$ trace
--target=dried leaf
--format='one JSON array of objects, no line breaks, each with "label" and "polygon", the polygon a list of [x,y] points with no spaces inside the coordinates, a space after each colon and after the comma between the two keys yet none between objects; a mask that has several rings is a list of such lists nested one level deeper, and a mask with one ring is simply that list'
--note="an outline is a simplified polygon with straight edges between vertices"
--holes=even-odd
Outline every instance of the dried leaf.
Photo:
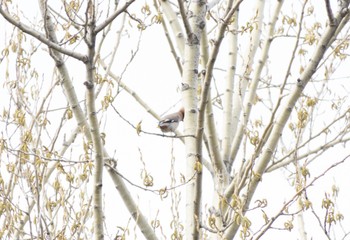
[{"label": "dried leaf", "polygon": [[142,121],[142,119],[136,126],[136,131],[139,136],[142,131],[142,126],[141,128]]}]

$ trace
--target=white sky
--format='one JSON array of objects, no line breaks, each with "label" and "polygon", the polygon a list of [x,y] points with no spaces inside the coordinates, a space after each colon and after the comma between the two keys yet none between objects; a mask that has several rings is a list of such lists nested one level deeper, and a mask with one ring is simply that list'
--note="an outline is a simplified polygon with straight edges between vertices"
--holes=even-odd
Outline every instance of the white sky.
[{"label": "white sky", "polygon": [[[185,173],[184,152],[184,147],[179,141],[161,137],[145,135],[137,136],[136,132],[113,112],[107,114],[101,114],[102,130],[107,133],[106,146],[110,155],[118,158],[118,170],[135,183],[141,185],[140,172],[143,166],[140,160],[139,147],[142,152],[142,157],[148,171],[154,178],[154,189],[170,186],[169,174],[170,170],[172,142],[174,146],[176,179],[179,183],[180,175]],[[123,81],[134,90],[155,110],[161,114],[173,107],[170,112],[177,109],[180,105],[181,94],[178,89],[181,79],[171,54],[160,25],[156,25],[148,28],[143,34],[138,54],[123,76]],[[350,223],[349,219],[350,215],[348,185],[350,178],[348,173],[349,163],[345,163],[330,172],[308,189],[308,195],[318,213],[325,212],[321,207],[321,199],[326,191],[330,194],[333,183],[337,185],[340,189],[337,206],[345,217],[343,224],[345,229],[349,230]],[[290,197],[294,195],[293,186],[284,178],[289,177],[289,172],[285,170],[279,170],[265,176],[256,195],[255,199],[268,198],[268,205],[264,210],[269,216],[273,216]],[[105,206],[107,233],[113,236],[117,230],[116,226],[126,226],[128,219],[128,215],[106,171],[104,186]],[[123,90],[114,101],[114,105],[122,115],[135,125],[142,120],[142,128],[146,131],[159,133],[156,120],[150,116]],[[269,59],[271,63],[268,74],[272,76],[274,82],[281,84],[289,57],[290,49],[293,39],[277,39],[272,47]],[[145,215],[150,219],[154,219],[159,209],[159,217],[168,216],[168,211],[171,201],[170,197],[163,200],[151,193],[145,192],[134,187],[130,187],[130,191],[139,198],[138,202]],[[131,55],[131,50],[135,51],[135,37],[139,35],[133,22],[134,28],[127,28],[131,36],[123,38],[112,68],[113,73],[120,74]],[[38,52],[32,60],[32,64],[38,71],[45,84],[51,83],[53,71],[53,61],[47,56],[46,47],[41,45]],[[320,157],[320,161],[316,161],[310,165],[312,179],[322,172],[333,163],[340,160],[344,154],[348,153],[346,146],[333,149]],[[84,65],[74,60],[69,60],[70,73],[74,82],[80,100],[84,99]],[[305,215],[306,230],[310,239],[326,239],[311,212],[306,210]],[[28,21],[37,23],[40,13],[28,9],[34,9],[33,5],[37,1],[21,2],[20,8],[25,12]],[[271,230],[261,239],[279,239],[286,236],[290,239],[296,239],[297,230],[293,229],[290,235],[280,230]],[[4,24],[4,19],[0,17],[0,29],[6,29],[5,34],[0,35],[0,50],[8,43],[12,29],[8,24]],[[56,88],[50,109],[65,106],[65,102],[59,88]],[[345,81],[339,81],[331,85],[332,91],[346,95],[348,88]],[[7,91],[1,84],[0,93],[1,97],[0,110],[8,107],[9,100]],[[254,211],[254,216],[248,214],[253,223],[252,229],[256,231],[261,227],[258,223],[261,216],[260,211]],[[319,109],[323,117],[321,121],[316,120],[316,128],[322,126],[323,122],[332,117],[328,109]],[[299,0],[292,3],[293,7],[288,7],[291,2],[287,1],[282,12],[289,14],[300,7]],[[114,45],[113,36],[105,44],[102,52],[102,56],[109,54]],[[324,18],[324,6],[320,4],[315,6],[315,14],[319,21]],[[205,198],[212,192],[210,182],[206,181],[203,207],[211,200]],[[262,118],[265,125],[268,120],[264,115],[264,107],[258,104],[259,110],[254,113],[257,118]],[[0,78],[3,85],[5,79],[6,59],[0,65]],[[348,75],[347,64],[343,64],[335,77]],[[52,126],[57,126],[58,118],[53,117],[57,113],[60,118],[63,111],[52,113],[50,120]],[[215,74],[219,88],[224,75],[218,71]],[[66,134],[75,127],[75,121],[70,119],[70,126],[65,126]],[[335,236],[339,237],[343,236],[341,226],[337,224]],[[293,71],[292,79],[297,77],[300,66],[296,64]],[[185,188],[181,188],[182,199],[180,207],[184,208]],[[81,143],[78,139],[72,146],[76,149],[81,150]],[[311,84],[307,89],[310,95],[316,94]],[[165,232],[169,233],[169,223],[162,223]],[[216,122],[221,123],[219,109],[214,109],[217,113]],[[139,6],[134,6],[130,12],[138,13]],[[12,66],[10,72],[10,80],[15,78]],[[4,124],[0,122],[0,132],[5,132]],[[317,72],[317,78],[323,79],[323,72]],[[276,227],[283,227],[283,221],[277,221]],[[244,52],[244,41],[241,42],[242,56]],[[137,239],[142,239],[141,232],[137,232]],[[224,62],[217,65],[225,69]],[[251,17],[247,12],[247,20]],[[130,229],[135,225],[132,221]],[[286,136],[283,141],[289,141]],[[273,10],[267,7],[268,12]],[[293,225],[297,227],[296,220]],[[223,47],[222,53],[226,54]],[[330,98],[331,94],[325,97]]]}]

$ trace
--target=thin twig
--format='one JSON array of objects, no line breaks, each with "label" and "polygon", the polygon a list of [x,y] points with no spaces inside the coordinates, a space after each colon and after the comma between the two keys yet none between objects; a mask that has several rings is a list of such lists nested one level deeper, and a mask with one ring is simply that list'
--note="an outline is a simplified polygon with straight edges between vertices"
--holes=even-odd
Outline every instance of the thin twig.
[{"label": "thin twig", "polygon": [[333,164],[329,167],[322,173],[316,177],[308,184],[295,193],[293,197],[287,202],[283,205],[279,212],[273,217],[271,219],[266,225],[264,229],[261,232],[255,239],[256,240],[257,240],[265,234],[265,233],[277,219],[288,207],[288,206],[298,198],[302,192],[303,192],[308,188],[313,185],[316,181],[322,177],[332,169],[345,162],[350,156],[350,155],[348,155],[340,161],[336,163]]},{"label": "thin twig", "polygon": [[111,105],[112,107],[120,118],[127,123],[139,133],[143,133],[145,134],[158,136],[162,137],[175,138],[194,137],[195,139],[195,136],[193,135],[180,135],[182,136],[174,135],[175,136],[161,134],[145,131],[141,129],[139,128],[141,127],[136,126],[133,124],[119,113],[119,112],[111,102]]},{"label": "thin twig", "polygon": [[79,161],[66,159],[61,156],[56,157],[58,158],[51,158],[43,156],[33,152],[28,152],[21,150],[6,148],[7,152],[10,153],[18,158],[21,156],[19,155],[25,155],[32,156],[39,159],[47,161],[57,162],[61,162],[73,164],[79,164],[92,162],[88,160]]},{"label": "thin twig", "polygon": [[134,183],[122,174],[113,166],[105,161],[104,165],[108,167],[109,168],[119,176],[131,185],[142,190],[146,191],[159,195],[163,195],[168,191],[174,190],[183,186],[184,186],[192,181],[196,177],[197,173],[197,172],[190,178],[186,181],[180,184],[174,186],[168,187],[164,187],[160,189],[153,189],[144,187]]},{"label": "thin twig", "polygon": [[109,24],[117,17],[122,13],[126,11],[126,9],[136,0],[129,0],[129,1],[125,3],[125,5],[118,10],[116,11],[101,24],[94,29],[94,33],[96,34],[102,30]]},{"label": "thin twig", "polygon": [[73,51],[61,46],[47,38],[44,35],[30,27],[22,23],[21,21],[17,20],[11,16],[0,7],[0,14],[10,23],[18,28],[22,31],[30,35],[35,38],[49,47],[54,49],[55,50],[85,63],[88,61],[88,57],[85,55],[83,55]]}]

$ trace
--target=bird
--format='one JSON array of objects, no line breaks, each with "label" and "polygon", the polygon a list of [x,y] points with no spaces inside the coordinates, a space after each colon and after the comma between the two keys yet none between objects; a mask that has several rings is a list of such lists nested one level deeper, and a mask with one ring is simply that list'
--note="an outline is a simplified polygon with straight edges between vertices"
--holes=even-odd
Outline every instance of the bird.
[{"label": "bird", "polygon": [[183,121],[185,115],[183,106],[179,111],[165,116],[159,121],[158,126],[161,130],[164,133],[171,132],[175,132],[178,126],[180,121]]}]

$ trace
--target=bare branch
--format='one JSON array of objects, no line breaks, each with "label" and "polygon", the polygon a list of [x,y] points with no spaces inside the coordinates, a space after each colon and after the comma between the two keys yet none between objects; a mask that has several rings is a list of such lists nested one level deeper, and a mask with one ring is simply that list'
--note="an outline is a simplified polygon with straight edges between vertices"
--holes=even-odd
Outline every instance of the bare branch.
[{"label": "bare branch", "polygon": [[59,52],[66,55],[78,60],[84,62],[84,63],[88,61],[88,57],[85,55],[83,55],[67,49],[50,40],[42,34],[39,32],[26,25],[18,20],[17,20],[8,13],[4,11],[4,10],[1,6],[0,9],[0,14],[9,22],[13,25],[20,29],[22,31],[32,36],[49,47],[54,49]]},{"label": "bare branch", "polygon": [[[277,118],[275,123],[272,128],[270,136],[267,141],[266,146],[258,162],[253,169],[254,174],[245,193],[246,197],[244,209],[247,209],[259,184],[268,164],[271,160],[278,143],[283,130],[288,120],[297,101],[301,95],[304,89],[316,71],[318,65],[321,61],[327,49],[328,44],[332,39],[338,27],[329,25],[324,32],[324,33],[319,41],[311,59],[301,76],[297,80],[293,89],[286,102],[286,106],[279,117]],[[225,237],[230,238],[238,229],[238,225],[233,223],[233,227],[225,234]],[[337,23],[340,23],[345,16],[343,9],[336,15]],[[349,6],[349,1],[346,1],[344,7]]]},{"label": "bare branch", "polygon": [[136,203],[132,197],[125,184],[122,177],[116,173],[113,167],[108,167],[108,172],[116,188],[119,192],[128,210],[140,229],[146,239],[152,239],[156,240],[158,239],[156,235],[151,226],[146,218],[139,209]]},{"label": "bare branch", "polygon": [[[230,173],[233,162],[236,158],[246,127],[249,117],[252,106],[252,99],[256,96],[254,92],[255,92],[260,79],[260,75],[263,67],[265,63],[264,58],[267,58],[268,51],[272,40],[270,38],[274,30],[274,24],[269,24],[268,35],[263,48],[264,52],[262,53],[262,57],[259,61],[258,69],[259,70],[255,71],[254,79],[249,83],[251,87],[249,88],[248,97],[244,97],[245,95],[245,89],[248,83],[247,78],[250,76],[253,63],[252,58],[254,58],[258,47],[262,29],[262,22],[264,15],[265,1],[258,1],[257,4],[256,11],[257,13],[255,17],[258,21],[257,28],[254,32],[252,36],[251,41],[248,52],[247,59],[247,66],[244,66],[245,72],[243,77],[244,81],[244,85],[239,83],[239,90],[235,91],[236,101],[239,96],[240,105],[238,110],[236,113],[239,120],[235,125],[236,127],[235,131],[231,146],[228,168],[228,172]],[[284,1],[278,1],[275,13],[279,14],[278,6],[282,5]],[[273,18],[272,21],[276,22],[278,20]]]},{"label": "bare branch", "polygon": [[95,34],[99,33],[102,30],[116,18],[122,13],[126,11],[126,9],[136,0],[130,0],[126,2],[125,5],[118,10],[117,10],[102,23],[95,28],[94,31]]},{"label": "bare branch", "polygon": [[328,17],[331,25],[334,25],[335,24],[334,20],[335,21],[332,10],[330,5],[330,1],[329,0],[325,0],[325,3]]},{"label": "bare branch", "polygon": [[184,1],[182,0],[178,0],[178,3],[181,17],[182,17],[183,22],[187,37],[188,39],[191,36],[192,32],[192,30],[189,22],[188,19],[187,13],[184,5]]},{"label": "bare branch", "polygon": [[[211,82],[213,73],[213,69],[216,61],[217,56],[219,52],[220,46],[224,37],[224,33],[230,20],[235,12],[236,11],[243,0],[238,0],[235,4],[230,10],[226,16],[225,19],[220,26],[219,29],[215,42],[214,48],[211,53],[208,60],[204,77],[203,86],[203,88],[201,92],[201,101],[199,104],[198,128],[197,135],[201,140],[201,129],[203,129],[204,119],[204,113],[207,102]],[[223,161],[220,165],[221,165],[219,169],[224,169],[223,165]]]},{"label": "bare branch", "polygon": [[182,76],[182,69],[181,58],[177,55],[174,44],[170,36],[167,26],[165,22],[165,20],[161,14],[157,1],[158,0],[154,0],[154,5],[156,6],[158,13],[158,15],[162,24],[163,30],[164,28],[164,33],[166,37],[168,43],[171,50],[171,52],[175,60],[180,73]]},{"label": "bare branch", "polygon": [[147,192],[150,192],[157,195],[161,196],[165,194],[169,191],[174,190],[178,188],[182,187],[194,180],[197,174],[196,172],[192,177],[188,179],[184,182],[174,186],[170,186],[168,187],[166,186],[160,189],[156,189],[148,188],[144,187],[133,182],[126,177],[116,169],[116,167],[111,164],[107,162],[104,162],[105,166],[109,169],[107,170],[111,170],[114,172],[131,185],[137,188]]},{"label": "bare branch", "polygon": [[314,184],[317,180],[324,176],[331,170],[339,165],[344,163],[350,156],[350,155],[348,155],[340,161],[336,163],[333,164],[329,167],[322,173],[316,177],[309,183],[294,194],[294,195],[289,201],[285,203],[277,214],[273,217],[270,220],[266,225],[261,232],[255,239],[256,240],[260,239],[264,234],[277,219],[288,207],[291,203],[293,203],[300,195],[303,192],[308,188]]},{"label": "bare branch", "polygon": [[166,17],[171,28],[173,35],[174,35],[176,44],[179,51],[179,54],[182,59],[184,57],[185,41],[184,36],[185,34],[183,33],[182,28],[176,13],[172,7],[170,2],[167,0],[162,0],[164,1],[159,1],[161,6],[162,12]]},{"label": "bare branch", "polygon": [[[270,172],[280,168],[289,164],[293,161],[293,159],[288,158],[297,151],[318,138],[320,136],[330,129],[331,127],[337,123],[342,119],[347,117],[349,109],[346,111],[341,115],[337,118],[335,119],[316,134],[312,136],[310,136],[308,140],[301,144],[277,161],[273,163],[268,167],[267,166],[266,172]],[[323,152],[329,148],[341,143],[345,143],[349,141],[350,139],[349,137],[345,138],[346,128],[347,130],[348,126],[347,124],[344,129],[345,130],[341,132],[331,140],[328,140],[326,143],[319,146],[313,149],[309,149],[305,154],[298,156],[298,161],[318,152]]]}]

